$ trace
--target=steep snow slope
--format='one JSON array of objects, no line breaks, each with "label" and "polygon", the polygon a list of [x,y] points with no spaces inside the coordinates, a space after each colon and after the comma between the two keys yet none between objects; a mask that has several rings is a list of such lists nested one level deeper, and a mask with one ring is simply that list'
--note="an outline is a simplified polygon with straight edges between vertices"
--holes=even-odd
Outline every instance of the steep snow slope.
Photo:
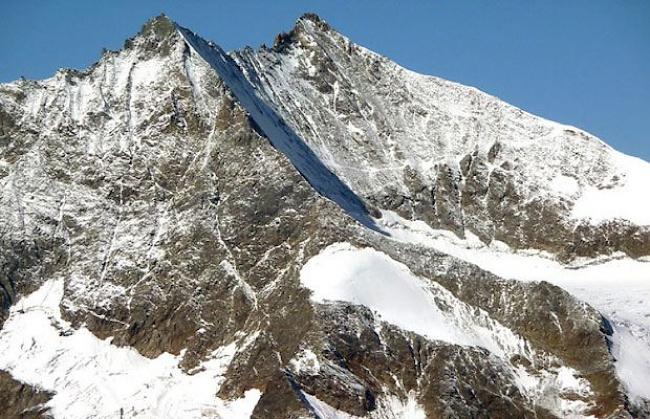
[{"label": "steep snow slope", "polygon": [[[426,419],[426,413],[423,408],[419,405],[414,395],[412,393],[405,402],[396,398],[390,398],[380,401],[380,408],[370,414],[368,419],[385,419],[389,418],[400,419]],[[303,392],[304,397],[309,404],[318,419],[361,419],[357,416],[354,416],[342,411],[336,409],[326,403],[311,395]]]},{"label": "steep snow slope", "polygon": [[[383,320],[435,340],[442,340],[455,344],[481,346],[487,348],[493,353],[503,356],[526,350],[526,342],[502,326],[486,321],[486,325],[481,328],[479,319],[467,319],[473,316],[468,308],[441,287],[418,278],[406,266],[395,261],[383,253],[373,249],[358,249],[346,243],[340,243],[328,247],[317,256],[309,260],[301,270],[301,283],[312,291],[312,299],[319,302],[338,300],[363,305],[381,314]],[[453,312],[445,312],[437,306],[453,307]]]},{"label": "steep snow slope", "polygon": [[178,27],[184,38],[201,57],[213,68],[234,94],[262,131],[276,148],[284,154],[317,191],[335,202],[352,216],[360,222],[370,228],[375,228],[373,219],[368,216],[368,212],[362,200],[358,197],[326,167],[313,152],[264,101],[259,99],[255,93],[254,88],[243,75],[228,55],[219,46],[207,42],[186,29]]},{"label": "steep snow slope", "polygon": [[[371,248],[359,249],[346,243],[338,243],[328,247],[307,262],[301,270],[301,283],[312,291],[312,299],[319,302],[344,301],[362,305],[375,311],[382,320],[431,339],[447,341],[453,344],[485,348],[494,356],[502,358],[506,366],[509,360],[518,357],[535,359],[539,356],[527,341],[492,319],[483,311],[474,309],[456,298],[441,286],[416,276],[404,265],[394,260],[387,255]],[[564,366],[546,368],[542,374],[531,374],[521,367],[511,367],[510,373],[522,393],[559,416],[582,416],[589,406],[580,400],[568,400],[563,394],[573,394],[588,398],[592,391],[589,384],[576,370]]]},{"label": "steep snow slope", "polygon": [[[650,177],[650,164],[621,154],[586,132],[534,116],[473,88],[409,71],[383,57],[355,44],[315,16],[309,15],[300,19],[292,31],[279,37],[274,48],[236,51],[233,56],[257,91],[313,150],[318,157],[360,196],[379,208],[397,211],[404,217],[423,220],[432,226],[447,228],[462,236],[467,228],[486,242],[496,238],[519,248],[540,248],[570,257],[578,253],[592,255],[621,250],[633,255],[649,254],[650,205],[646,180]],[[609,231],[618,229],[641,235],[643,240],[636,244]],[[598,223],[616,224],[608,228]]]},{"label": "steep snow slope", "polygon": [[610,219],[620,218],[629,220],[640,225],[650,225],[650,186],[647,181],[650,177],[650,165],[646,161],[625,155],[612,150],[610,157],[612,162],[620,173],[623,180],[622,185],[608,185],[604,189],[592,186],[581,188],[579,196],[573,208],[572,216],[576,218],[588,218],[595,222],[600,222]]}]

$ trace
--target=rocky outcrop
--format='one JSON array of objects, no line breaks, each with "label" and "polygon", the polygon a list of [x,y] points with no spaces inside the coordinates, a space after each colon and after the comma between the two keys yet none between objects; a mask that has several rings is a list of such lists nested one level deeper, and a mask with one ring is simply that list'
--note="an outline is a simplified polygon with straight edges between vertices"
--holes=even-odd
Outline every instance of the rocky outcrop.
[{"label": "rocky outcrop", "polygon": [[3,418],[40,419],[49,418],[48,409],[44,406],[51,396],[48,392],[35,388],[15,380],[6,372],[0,370],[0,406],[2,410],[0,414]]}]

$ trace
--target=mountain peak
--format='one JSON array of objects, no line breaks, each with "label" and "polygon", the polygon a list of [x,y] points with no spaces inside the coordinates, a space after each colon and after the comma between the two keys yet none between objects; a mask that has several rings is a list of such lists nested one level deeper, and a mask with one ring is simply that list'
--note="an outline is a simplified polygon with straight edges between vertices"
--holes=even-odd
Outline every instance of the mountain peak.
[{"label": "mountain peak", "polygon": [[[646,199],[650,165],[620,155],[586,133],[530,115],[478,90],[412,72],[355,44],[315,14],[304,14],[271,50],[246,48],[229,54],[163,14],[148,20],[122,51],[111,51],[87,72],[68,70],[38,85],[23,82],[0,86],[0,351],[0,395],[0,411],[7,412],[3,400],[40,401],[16,387],[46,390],[47,406],[73,419],[134,414],[158,418],[161,405],[173,407],[172,417],[205,416],[261,418],[307,417],[317,410],[339,417],[438,417],[443,412],[465,418],[480,412],[492,417],[627,417],[636,399],[646,398],[650,369],[638,355],[650,339],[645,303],[650,297],[646,283],[650,250],[650,202]],[[461,383],[444,371],[464,371]],[[121,388],[119,404],[110,395]]]},{"label": "mountain peak", "polygon": [[308,21],[318,25],[325,26],[329,26],[327,22],[315,13],[311,12],[307,12],[302,15],[298,18],[296,23],[298,23]]},{"label": "mountain peak", "polygon": [[150,19],[145,23],[136,35],[126,40],[124,44],[124,49],[129,49],[137,45],[141,46],[147,51],[158,51],[164,55],[168,54],[171,46],[177,38],[177,29],[178,25],[162,12],[161,14]]},{"label": "mountain peak", "polygon": [[175,31],[176,27],[176,23],[163,13],[148,20],[143,26],[139,34],[145,35],[149,34],[153,34],[158,37],[164,37],[170,34]]},{"label": "mountain peak", "polygon": [[327,32],[331,30],[332,28],[326,21],[314,13],[306,13],[297,19],[296,24],[291,32],[304,30],[306,29],[310,31]]},{"label": "mountain peak", "polygon": [[277,51],[282,50],[286,47],[300,40],[305,33],[310,34],[316,32],[324,33],[329,32],[332,28],[327,22],[314,13],[305,13],[297,19],[293,28],[288,32],[282,32],[277,34],[274,40],[273,49]]}]

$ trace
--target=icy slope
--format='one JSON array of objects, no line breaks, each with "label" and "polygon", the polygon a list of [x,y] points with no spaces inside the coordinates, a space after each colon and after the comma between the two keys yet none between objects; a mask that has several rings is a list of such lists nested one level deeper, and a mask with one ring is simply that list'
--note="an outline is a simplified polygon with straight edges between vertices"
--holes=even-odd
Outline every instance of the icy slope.
[{"label": "icy slope", "polygon": [[[580,377],[579,373],[571,368],[551,366],[560,362],[545,354],[537,353],[526,340],[492,319],[486,313],[465,304],[440,285],[415,275],[404,265],[397,262],[384,253],[370,248],[359,249],[347,243],[337,243],[328,247],[307,262],[302,269],[300,276],[302,284],[312,291],[312,299],[317,302],[344,301],[365,306],[376,312],[380,319],[404,329],[418,333],[430,339],[446,341],[452,344],[485,348],[493,356],[502,359],[513,380],[525,396],[559,416],[565,417],[569,416],[582,417],[589,408],[587,403],[566,398],[565,394],[573,394],[588,398],[593,394],[588,382]],[[525,368],[508,365],[509,360],[521,357],[543,363],[545,358],[548,366],[541,372],[532,375]]]},{"label": "icy slope", "polygon": [[[415,397],[411,394],[406,402],[396,398],[388,398],[385,400],[380,400],[378,409],[370,413],[367,419],[426,419],[426,413],[423,408],[419,405]],[[309,404],[317,418],[322,419],[360,419],[360,417],[350,415],[342,411],[336,409],[326,403],[311,395],[303,392],[304,397]]]},{"label": "icy slope", "polygon": [[253,120],[276,148],[283,153],[319,193],[335,202],[360,222],[370,228],[375,228],[373,219],[368,216],[368,212],[362,200],[358,197],[326,167],[312,151],[275,112],[270,106],[256,95],[254,86],[247,80],[229,56],[219,46],[207,42],[186,29],[178,27],[182,36],[205,61],[210,64],[241,104],[249,113]]},{"label": "icy slope", "polygon": [[577,218],[588,218],[594,222],[600,222],[610,219],[620,218],[628,220],[640,225],[650,225],[650,187],[649,183],[650,175],[650,164],[643,160],[612,151],[611,159],[623,179],[622,185],[608,185],[604,189],[592,186],[581,188],[579,194],[572,211],[572,217]]}]

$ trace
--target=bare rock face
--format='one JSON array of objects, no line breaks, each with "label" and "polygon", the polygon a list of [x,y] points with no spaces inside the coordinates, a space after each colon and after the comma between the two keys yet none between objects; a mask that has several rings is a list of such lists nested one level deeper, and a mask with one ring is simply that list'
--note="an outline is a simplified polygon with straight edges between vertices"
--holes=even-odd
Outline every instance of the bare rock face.
[{"label": "bare rock face", "polygon": [[2,417],[9,418],[34,419],[44,419],[50,417],[45,406],[51,395],[46,392],[17,381],[12,378],[7,372],[0,371],[0,388],[3,390],[0,393],[0,405],[2,408]]},{"label": "bare rock face", "polygon": [[[173,354],[185,376],[198,376],[224,347],[237,347],[211,384],[215,400],[238,400],[253,388],[261,394],[249,413],[254,418],[323,417],[324,413],[374,418],[418,417],[537,418],[574,416],[629,417],[631,407],[613,366],[607,321],[595,310],[554,285],[505,280],[452,256],[391,238],[375,223],[384,209],[463,236],[470,231],[486,242],[501,240],[516,248],[546,250],[566,259],[621,251],[636,257],[650,254],[650,230],[621,219],[597,225],[570,219],[572,198],[553,196],[533,172],[544,165],[578,167],[588,159],[571,161],[573,149],[564,144],[552,160],[527,167],[526,154],[548,146],[533,141],[540,136],[557,145],[573,135],[477,91],[437,79],[418,76],[348,41],[316,16],[306,14],[292,31],[278,37],[272,49],[238,51],[230,55],[163,16],[152,20],[119,51],[107,51],[100,61],[85,71],[63,70],[45,81],[22,81],[0,86],[0,321],[11,322],[24,314],[19,301],[52,279],[64,281],[58,322],[70,325],[57,339],[67,339],[87,330],[115,350],[131,348],[151,360]],[[379,313],[353,301],[317,301],[302,282],[301,271],[310,260],[340,242],[381,253],[416,280],[433,308],[452,326],[485,339],[490,346],[436,338],[390,323]],[[25,411],[40,415],[69,389],[36,390],[38,382],[16,382],[16,362],[7,362],[0,373],[0,408],[17,418]],[[590,186],[598,177],[613,174],[604,145],[584,142],[590,161],[597,161],[595,172],[580,181]],[[140,413],[152,415],[146,404]],[[203,415],[219,417],[213,410]]]}]

